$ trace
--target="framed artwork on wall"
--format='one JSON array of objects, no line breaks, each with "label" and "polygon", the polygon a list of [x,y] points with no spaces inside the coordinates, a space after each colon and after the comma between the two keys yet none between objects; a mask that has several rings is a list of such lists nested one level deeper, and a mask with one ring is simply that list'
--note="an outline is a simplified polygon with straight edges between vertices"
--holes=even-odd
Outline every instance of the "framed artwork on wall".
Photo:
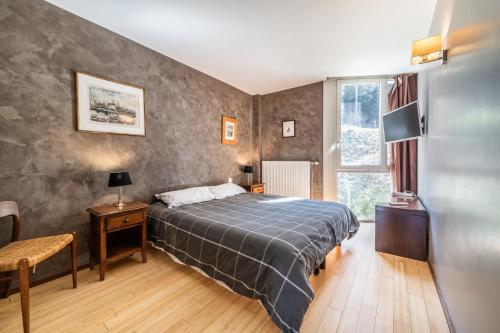
[{"label": "framed artwork on wall", "polygon": [[145,121],[145,113],[144,92],[143,88],[90,74],[81,72],[76,72],[77,116],[77,130],[82,131],[121,134],[142,136],[146,136]]},{"label": "framed artwork on wall", "polygon": [[235,118],[227,116],[222,116],[222,131],[221,136],[222,142],[223,144],[227,144],[236,145],[237,143],[238,127],[237,122],[238,124],[238,120]]},{"label": "framed artwork on wall", "polygon": [[295,137],[295,120],[290,120],[286,121],[283,121],[282,124],[282,136],[283,138],[290,137]]}]

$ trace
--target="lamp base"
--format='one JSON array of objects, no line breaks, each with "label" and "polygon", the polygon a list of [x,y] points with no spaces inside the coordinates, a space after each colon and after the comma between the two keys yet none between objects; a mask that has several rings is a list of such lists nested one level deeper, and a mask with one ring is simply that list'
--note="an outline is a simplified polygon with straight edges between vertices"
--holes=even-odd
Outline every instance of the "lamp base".
[{"label": "lamp base", "polygon": [[124,204],[123,199],[122,201],[123,195],[122,186],[119,186],[118,193],[118,201],[113,205],[119,208],[123,208]]},{"label": "lamp base", "polygon": [[125,204],[121,201],[114,203],[113,205],[119,208],[123,208]]}]

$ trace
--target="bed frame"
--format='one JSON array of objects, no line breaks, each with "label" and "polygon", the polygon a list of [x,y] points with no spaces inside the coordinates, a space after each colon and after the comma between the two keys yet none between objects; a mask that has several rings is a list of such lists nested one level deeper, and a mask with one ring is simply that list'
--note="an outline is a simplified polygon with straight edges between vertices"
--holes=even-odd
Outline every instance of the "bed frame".
[{"label": "bed frame", "polygon": [[[320,274],[320,269],[324,270],[326,267],[326,260],[327,259],[323,260],[321,264],[320,263],[319,267],[316,267],[314,271],[314,275],[316,275],[316,276]],[[338,246],[340,247],[341,246],[341,242]]]}]

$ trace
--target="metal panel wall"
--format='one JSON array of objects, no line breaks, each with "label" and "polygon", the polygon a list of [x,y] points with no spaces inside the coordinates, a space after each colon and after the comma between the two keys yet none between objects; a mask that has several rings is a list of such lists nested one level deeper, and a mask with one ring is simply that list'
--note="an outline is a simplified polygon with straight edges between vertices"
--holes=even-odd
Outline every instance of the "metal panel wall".
[{"label": "metal panel wall", "polygon": [[445,34],[444,42],[449,51],[449,59],[446,65],[434,63],[419,67],[424,70],[419,73],[419,98],[422,111],[427,111],[428,133],[419,141],[419,193],[430,214],[430,261],[440,290],[456,332],[498,332],[500,325],[500,207],[499,203],[500,193],[500,0],[439,0],[430,35]]}]

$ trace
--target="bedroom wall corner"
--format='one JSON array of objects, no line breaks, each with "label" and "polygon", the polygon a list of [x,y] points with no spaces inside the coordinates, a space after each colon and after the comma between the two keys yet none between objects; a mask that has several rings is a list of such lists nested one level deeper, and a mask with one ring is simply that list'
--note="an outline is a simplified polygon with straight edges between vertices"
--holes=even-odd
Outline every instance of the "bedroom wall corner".
[{"label": "bedroom wall corner", "polygon": [[335,158],[334,154],[335,150],[335,136],[334,129],[336,90],[336,79],[327,78],[323,83],[323,200],[330,201],[335,201],[335,190],[334,186],[335,182]]},{"label": "bedroom wall corner", "polygon": [[262,95],[253,95],[252,98],[252,162],[254,169],[253,182],[258,183],[262,181],[261,167],[262,157],[262,151],[261,128],[261,122],[262,100]]},{"label": "bedroom wall corner", "polygon": [[[314,83],[261,96],[260,120],[261,152],[261,160],[300,160],[319,161],[319,165],[313,167],[312,199],[323,200],[323,81]],[[282,122],[286,120],[295,120],[295,137],[282,138]]]}]

